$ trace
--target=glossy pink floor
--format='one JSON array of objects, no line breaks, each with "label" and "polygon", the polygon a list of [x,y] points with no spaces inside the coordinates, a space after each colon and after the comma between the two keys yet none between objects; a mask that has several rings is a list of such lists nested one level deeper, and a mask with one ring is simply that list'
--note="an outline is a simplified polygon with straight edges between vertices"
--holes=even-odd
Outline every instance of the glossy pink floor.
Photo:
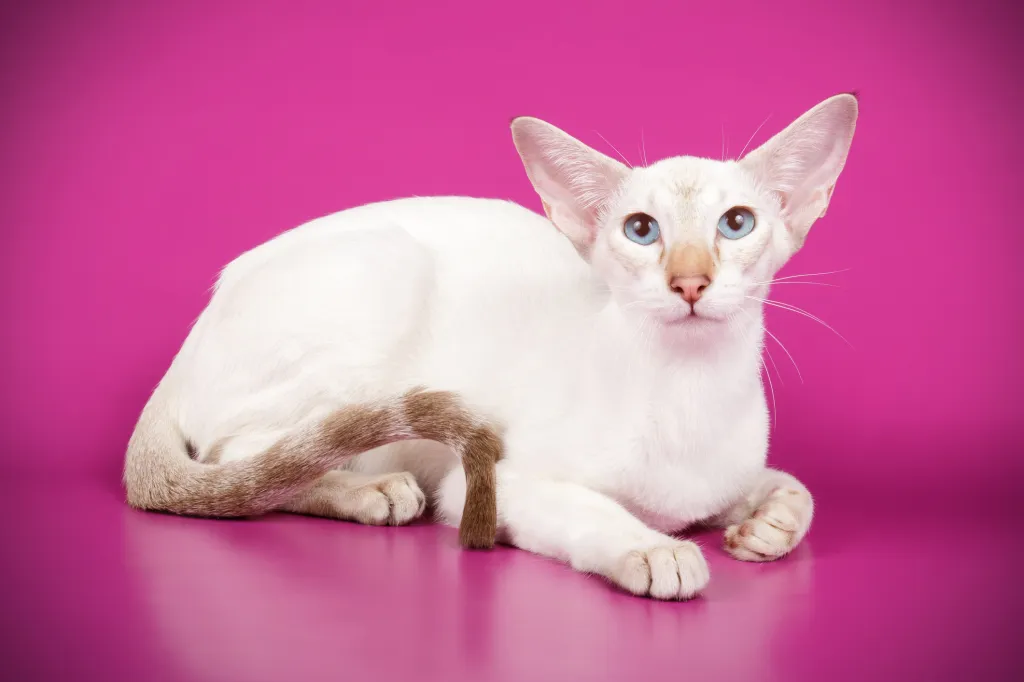
[{"label": "glossy pink floor", "polygon": [[5,507],[18,510],[19,527],[3,526],[3,546],[19,548],[19,560],[7,568],[11,596],[4,609],[7,680],[61,680],[243,682],[412,679],[444,682],[548,680],[1020,680],[1024,657],[1017,637],[1024,601],[1012,586],[1021,568],[1020,517],[993,509],[980,517],[965,516],[955,504],[901,511],[867,499],[824,504],[809,539],[793,556],[772,565],[739,564],[719,550],[717,533],[699,536],[712,565],[712,583],[703,598],[687,603],[662,603],[621,594],[601,581],[521,551],[466,552],[458,548],[454,530],[427,524],[383,529],[279,514],[256,521],[207,521],[133,512],[123,506],[116,483],[24,481],[3,488]]}]

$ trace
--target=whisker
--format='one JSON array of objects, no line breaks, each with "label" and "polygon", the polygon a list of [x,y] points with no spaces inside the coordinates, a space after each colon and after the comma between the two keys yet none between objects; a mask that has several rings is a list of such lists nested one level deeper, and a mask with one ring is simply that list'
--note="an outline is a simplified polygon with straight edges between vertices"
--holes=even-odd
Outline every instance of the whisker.
[{"label": "whisker", "polygon": [[773,357],[767,347],[765,345],[764,351],[767,356],[771,362],[783,386],[785,385],[784,379]]},{"label": "whisker", "polygon": [[770,113],[763,122],[757,127],[744,146],[737,158],[741,160],[746,149],[757,134],[760,130],[767,122],[771,116]]},{"label": "whisker", "polygon": [[841,288],[840,285],[828,283],[803,281],[783,281],[771,280],[769,281],[751,283],[754,285],[793,284],[814,285],[835,288]]},{"label": "whisker", "polygon": [[[771,362],[782,384],[785,385],[784,378],[776,362],[768,349],[767,345],[763,345],[763,350]],[[737,309],[744,314],[759,327],[763,329],[764,328],[764,324],[760,322],[752,315],[747,311],[742,308]],[[765,367],[766,373],[767,371],[767,367]]]},{"label": "whisker", "polygon": [[834,333],[848,345],[853,349],[853,345],[841,334],[830,325],[820,318],[798,307],[791,304],[750,296],[746,297],[759,301],[764,304],[791,311],[806,317],[820,324]]},{"label": "whisker", "polygon": [[764,369],[764,374],[767,379],[772,400],[772,408],[771,413],[773,426],[777,428],[777,401],[775,395],[773,383],[768,369],[763,359],[759,357],[760,364]]},{"label": "whisker", "polygon": [[773,339],[783,350],[787,355],[796,370],[801,383],[804,383],[800,370],[792,355],[781,341],[765,326],[763,326],[765,333]]},{"label": "whisker", "polygon": [[626,164],[628,166],[633,170],[633,165],[629,161],[612,143],[599,132],[595,130],[594,132],[619,155]]},{"label": "whisker", "polygon": [[[770,413],[773,427],[777,427],[777,401],[775,395],[774,388],[767,365],[759,353],[758,358],[759,366],[764,369],[764,374],[767,379],[772,403],[772,409]],[[736,309],[742,313],[759,327],[763,329],[763,325],[758,322],[751,314],[742,308]],[[745,342],[749,340],[749,334],[740,327],[740,332]],[[773,365],[778,373],[779,369],[772,358]],[[762,389],[763,391],[765,381],[761,380]],[[780,381],[782,381],[781,373],[779,373]],[[767,354],[767,347],[763,348]]]},{"label": "whisker", "polygon": [[641,132],[641,154],[643,161],[644,166],[647,167],[649,164],[645,146],[644,131],[642,127]]},{"label": "whisker", "polygon": [[722,146],[721,159],[724,163],[726,155],[726,141],[724,129],[724,123],[723,121],[721,126],[722,138]]},{"label": "whisker", "polygon": [[775,278],[771,281],[776,282],[804,277],[820,276],[843,273],[844,272],[848,272],[850,268],[843,269],[825,272],[813,273],[797,274]]}]

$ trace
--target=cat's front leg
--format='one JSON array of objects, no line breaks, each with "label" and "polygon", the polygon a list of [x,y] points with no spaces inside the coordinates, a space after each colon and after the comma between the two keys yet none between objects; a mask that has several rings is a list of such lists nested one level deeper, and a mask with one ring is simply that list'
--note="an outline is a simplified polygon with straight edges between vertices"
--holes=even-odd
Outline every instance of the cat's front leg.
[{"label": "cat's front leg", "polygon": [[801,482],[791,475],[777,470],[766,468],[762,472],[749,492],[726,511],[710,520],[713,525],[725,528],[724,541],[725,549],[735,558],[747,561],[772,561],[786,555],[798,545],[810,528],[814,508],[812,495]]},{"label": "cat's front leg", "polygon": [[[549,480],[520,473],[500,461],[497,468],[497,491],[499,539],[522,549],[567,562],[578,571],[598,574],[633,594],[671,600],[692,598],[705,587],[709,579],[708,567],[697,545],[668,536],[649,528],[612,499],[590,489],[570,482]],[[465,497],[465,477],[458,467],[446,477],[439,489],[439,506],[446,522],[458,525]]]}]

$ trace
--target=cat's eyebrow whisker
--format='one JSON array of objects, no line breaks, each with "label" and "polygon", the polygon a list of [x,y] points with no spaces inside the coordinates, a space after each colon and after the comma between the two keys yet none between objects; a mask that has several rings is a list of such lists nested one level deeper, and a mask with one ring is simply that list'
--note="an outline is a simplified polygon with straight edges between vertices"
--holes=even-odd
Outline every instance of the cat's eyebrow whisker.
[{"label": "cat's eyebrow whisker", "polygon": [[724,121],[721,126],[722,138],[722,146],[721,159],[724,163],[726,155],[726,142],[724,128]]},{"label": "cat's eyebrow whisker", "polygon": [[853,349],[853,345],[846,338],[825,321],[803,309],[791,304],[750,296],[746,297],[768,305],[793,312],[808,318],[820,324],[831,331]]},{"label": "cat's eyebrow whisker", "polygon": [[747,148],[757,134],[770,118],[772,114],[769,114],[759,126],[755,130],[746,143],[737,158],[738,159],[742,159],[744,153]]},{"label": "cat's eyebrow whisker", "polygon": [[625,156],[606,138],[599,132],[595,130],[594,132],[619,155],[622,159],[624,163],[632,169],[634,168],[633,166]]},{"label": "cat's eyebrow whisker", "polygon": [[641,155],[643,162],[644,167],[650,166],[649,164],[645,146],[644,131],[641,127]]}]

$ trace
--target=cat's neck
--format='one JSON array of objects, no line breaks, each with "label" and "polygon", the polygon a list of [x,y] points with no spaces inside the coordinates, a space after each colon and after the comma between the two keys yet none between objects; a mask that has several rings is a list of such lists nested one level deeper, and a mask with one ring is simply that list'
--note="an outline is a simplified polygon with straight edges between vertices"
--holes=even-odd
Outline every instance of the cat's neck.
[{"label": "cat's neck", "polygon": [[745,394],[762,392],[760,373],[763,332],[761,311],[755,310],[722,323],[702,334],[679,335],[649,324],[645,326],[613,306],[607,306],[597,315],[589,332],[589,351],[562,356],[576,370],[569,374],[588,408],[577,406],[581,413],[607,420],[609,414],[627,413],[635,409],[645,410],[645,418],[655,419],[662,409],[671,412],[695,409],[720,409],[723,403]]}]

